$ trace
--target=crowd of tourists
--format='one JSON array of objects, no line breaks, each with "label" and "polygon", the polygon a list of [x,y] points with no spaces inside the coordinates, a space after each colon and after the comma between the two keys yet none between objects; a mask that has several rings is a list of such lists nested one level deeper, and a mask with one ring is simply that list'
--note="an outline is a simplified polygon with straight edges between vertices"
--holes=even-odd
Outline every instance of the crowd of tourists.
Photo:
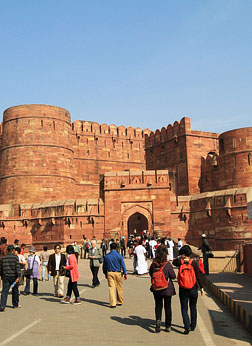
[{"label": "crowd of tourists", "polygon": [[[7,240],[2,236],[0,244],[0,274],[2,281],[2,288],[0,312],[5,311],[9,289],[12,288],[12,304],[14,309],[21,307],[19,303],[19,296],[21,292],[21,288],[24,284],[23,295],[31,294],[29,283],[33,282],[33,295],[38,295],[38,280],[53,280],[54,297],[60,298],[62,304],[70,304],[73,292],[75,299],[71,304],[78,305],[82,304],[78,288],[78,280],[79,276],[78,263],[79,257],[90,261],[90,269],[92,273],[92,288],[97,288],[100,284],[98,276],[99,269],[102,264],[103,273],[108,281],[110,306],[114,308],[123,304],[123,297],[122,278],[127,279],[127,271],[124,260],[127,250],[129,258],[133,258],[133,273],[139,275],[143,275],[148,273],[151,277],[151,289],[155,302],[156,332],[161,332],[161,319],[163,306],[165,313],[165,331],[170,333],[172,318],[172,296],[176,294],[173,281],[176,277],[173,266],[178,267],[178,274],[177,279],[179,286],[179,296],[184,327],[184,335],[195,329],[197,320],[197,309],[198,289],[203,296],[203,276],[205,272],[203,264],[199,258],[194,257],[190,245],[184,245],[180,238],[176,246],[171,238],[166,237],[158,239],[149,236],[145,230],[140,236],[131,236],[126,240],[124,236],[120,239],[103,239],[99,246],[95,238],[91,240],[84,238],[80,246],[76,242],[67,246],[64,254],[59,243],[55,245],[53,254],[49,252],[46,245],[41,253],[36,255],[36,250],[33,246],[29,247],[27,259],[24,255],[25,244],[19,245],[19,241],[15,240],[14,244],[7,245]],[[202,237],[203,257],[205,251],[212,252],[204,233]],[[65,277],[69,278],[65,295]],[[153,260],[148,270],[148,258]],[[174,260],[174,248],[176,253],[176,257]],[[188,305],[190,309],[190,318],[188,312]]]}]

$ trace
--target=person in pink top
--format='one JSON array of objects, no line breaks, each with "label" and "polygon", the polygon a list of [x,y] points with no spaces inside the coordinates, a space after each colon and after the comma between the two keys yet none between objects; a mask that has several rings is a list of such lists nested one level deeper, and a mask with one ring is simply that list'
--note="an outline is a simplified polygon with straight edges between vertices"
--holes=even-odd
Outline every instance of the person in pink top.
[{"label": "person in pink top", "polygon": [[79,276],[77,259],[76,258],[74,248],[71,244],[66,247],[66,251],[68,255],[67,264],[68,265],[63,268],[67,271],[70,271],[70,275],[68,285],[67,292],[66,296],[61,302],[65,304],[69,304],[72,293],[73,290],[75,297],[74,305],[78,305],[81,304],[81,300],[79,294],[78,288],[77,287],[77,283]]}]

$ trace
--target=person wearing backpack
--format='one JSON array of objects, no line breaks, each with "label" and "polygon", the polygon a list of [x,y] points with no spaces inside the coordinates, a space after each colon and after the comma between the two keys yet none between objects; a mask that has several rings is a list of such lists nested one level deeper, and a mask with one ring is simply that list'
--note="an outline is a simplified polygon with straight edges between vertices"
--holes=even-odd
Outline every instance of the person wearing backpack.
[{"label": "person wearing backpack", "polygon": [[153,293],[154,298],[155,302],[156,332],[159,333],[161,329],[161,320],[163,304],[164,302],[165,318],[165,331],[170,333],[171,329],[171,322],[172,318],[171,303],[172,296],[176,294],[174,286],[172,280],[176,278],[176,275],[171,264],[167,260],[168,251],[166,246],[160,245],[156,251],[156,256],[153,261],[150,267],[149,273],[151,277],[151,282],[152,284],[150,289]]},{"label": "person wearing backpack", "polygon": [[[180,256],[173,261],[173,265],[179,267],[177,279],[179,286],[179,295],[181,307],[181,311],[184,325],[184,334],[187,335],[190,331],[194,331],[196,326],[197,320],[197,309],[198,289],[200,286],[201,295],[205,294],[204,293],[203,288],[203,282],[202,275],[199,269],[197,262],[191,258],[192,251],[189,245],[185,245],[180,249],[179,254]],[[188,313],[188,303],[190,308],[191,321],[188,314]]]}]

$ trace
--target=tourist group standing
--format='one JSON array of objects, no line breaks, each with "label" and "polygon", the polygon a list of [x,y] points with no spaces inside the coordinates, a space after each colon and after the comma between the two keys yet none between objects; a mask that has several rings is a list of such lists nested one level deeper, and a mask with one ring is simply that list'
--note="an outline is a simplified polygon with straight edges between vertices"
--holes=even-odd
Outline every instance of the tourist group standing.
[{"label": "tourist group standing", "polygon": [[[127,242],[129,256],[133,256],[134,271],[140,276],[148,273],[147,257],[151,257],[152,261],[149,271],[151,278],[151,288],[155,304],[155,317],[156,321],[155,332],[160,333],[162,325],[162,313],[163,307],[165,314],[165,331],[170,333],[172,322],[172,297],[176,294],[173,281],[176,277],[172,264],[178,268],[177,280],[179,287],[179,297],[184,328],[184,334],[186,335],[195,330],[197,322],[197,310],[198,290],[203,296],[203,285],[202,274],[204,270],[198,265],[203,263],[193,256],[190,246],[184,245],[180,238],[178,244],[179,256],[173,260],[173,252],[174,244],[171,238],[163,238],[155,240],[144,235],[138,238],[132,236]],[[26,260],[18,243],[7,246],[6,239],[1,239],[0,248],[0,273],[3,284],[1,299],[0,312],[5,311],[8,293],[12,287],[12,304],[14,309],[20,307],[19,300],[20,286],[24,284],[24,276],[26,280],[24,292],[25,296],[30,294],[30,283],[33,282],[33,295],[38,295],[39,268],[42,263],[42,282],[47,275],[48,280],[53,277],[54,297],[61,298],[62,304],[70,304],[72,293],[75,299],[72,304],[81,305],[81,300],[78,288],[79,271],[78,266],[78,258],[81,253],[81,248],[76,247],[76,242],[66,247],[66,254],[62,254],[60,244],[54,245],[54,253],[50,254],[45,246],[39,257],[36,253],[35,248],[31,246]],[[90,241],[85,238],[81,247],[87,252],[92,276],[92,288],[98,287],[100,283],[98,276],[100,265],[107,280],[109,291],[109,302],[111,309],[124,304],[122,279],[127,279],[127,270],[124,261],[126,246],[123,236],[120,240],[111,239],[109,243],[104,239],[99,247],[95,238]],[[201,248],[203,255],[211,249],[203,234]],[[64,297],[64,285],[65,277],[68,277],[67,291]],[[108,245],[110,250],[107,254]]]}]

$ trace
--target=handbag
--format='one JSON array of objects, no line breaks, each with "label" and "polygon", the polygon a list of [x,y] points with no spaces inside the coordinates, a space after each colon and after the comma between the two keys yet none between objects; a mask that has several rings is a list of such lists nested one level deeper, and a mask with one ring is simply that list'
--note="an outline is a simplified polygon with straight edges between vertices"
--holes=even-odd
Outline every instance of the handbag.
[{"label": "handbag", "polygon": [[214,256],[214,254],[210,251],[209,251],[206,253],[208,258],[213,258]]},{"label": "handbag", "polygon": [[24,275],[27,279],[28,278],[33,274],[33,268],[36,254],[35,256],[34,254],[34,259],[32,265],[33,266],[29,269],[24,270]]},{"label": "handbag", "polygon": [[68,269],[66,270],[65,271],[65,277],[71,278],[70,270]]}]

